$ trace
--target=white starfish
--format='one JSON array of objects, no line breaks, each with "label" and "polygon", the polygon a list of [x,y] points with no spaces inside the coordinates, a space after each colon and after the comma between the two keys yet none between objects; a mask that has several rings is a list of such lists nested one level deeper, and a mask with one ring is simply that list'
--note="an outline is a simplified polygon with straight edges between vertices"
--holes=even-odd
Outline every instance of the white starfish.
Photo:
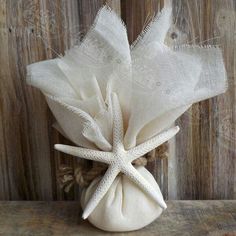
[{"label": "white starfish", "polygon": [[108,169],[99,183],[97,188],[86,206],[82,217],[85,219],[89,216],[109,189],[117,175],[121,172],[131,179],[135,183],[144,191],[149,195],[164,209],[167,207],[164,201],[156,192],[154,188],[135,168],[132,164],[132,161],[142,156],[153,149],[162,144],[171,138],[179,131],[179,127],[177,126],[161,133],[155,136],[149,140],[129,150],[124,150],[123,139],[123,123],[122,114],[119,102],[116,94],[112,94],[113,125],[113,148],[111,152],[107,152],[94,150],[71,146],[58,144],[55,145],[55,149],[71,155],[90,160],[97,161],[105,163],[109,165]]}]

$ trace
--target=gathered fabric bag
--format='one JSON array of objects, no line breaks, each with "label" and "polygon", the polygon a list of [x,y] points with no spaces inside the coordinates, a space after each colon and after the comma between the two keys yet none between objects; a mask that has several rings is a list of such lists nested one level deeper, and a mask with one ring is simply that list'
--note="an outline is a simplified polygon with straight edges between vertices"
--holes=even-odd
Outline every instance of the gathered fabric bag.
[{"label": "gathered fabric bag", "polygon": [[[99,228],[106,231],[126,231],[137,230],[144,227],[152,222],[162,213],[163,209],[155,202],[145,193],[139,190],[141,189],[130,181],[131,180],[124,175],[118,175],[109,190],[89,217],[89,221],[94,225]],[[98,177],[93,180],[89,187],[84,189],[82,193],[81,199],[81,203],[83,210],[91,197],[97,187],[98,184],[102,177]],[[162,197],[162,194],[157,183],[149,171],[144,167],[137,167],[137,169],[142,176],[155,188],[158,194]]]},{"label": "gathered fabric bag", "polygon": [[[157,135],[171,126],[178,117],[182,114],[194,103],[217,95],[224,92],[227,87],[226,73],[220,48],[212,46],[181,45],[177,47],[168,47],[165,43],[165,38],[171,23],[171,7],[167,6],[156,17],[134,43],[130,46],[128,42],[126,29],[122,21],[112,10],[105,6],[99,12],[92,27],[80,44],[65,52],[66,56],[32,64],[27,67],[28,76],[26,82],[42,91],[46,98],[47,102],[57,121],[56,127],[60,133],[69,139],[77,146],[89,149],[110,152],[113,148],[113,113],[111,101],[112,93],[116,93],[121,107],[124,131],[124,144],[125,150],[129,150]],[[106,193],[92,213],[88,216],[88,220],[97,227],[109,231],[127,231],[139,229],[147,225],[157,218],[162,212],[162,208],[133,182],[125,175],[118,175]],[[83,191],[81,202],[83,209],[94,192],[103,176],[95,178]],[[145,167],[135,167],[138,172],[151,184],[159,198],[163,198],[157,183]]]}]

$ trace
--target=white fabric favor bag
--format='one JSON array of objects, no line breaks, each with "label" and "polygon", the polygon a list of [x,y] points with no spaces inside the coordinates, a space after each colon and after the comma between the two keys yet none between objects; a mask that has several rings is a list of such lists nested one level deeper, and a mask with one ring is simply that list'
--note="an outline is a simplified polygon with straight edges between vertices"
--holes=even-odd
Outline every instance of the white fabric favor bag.
[{"label": "white fabric favor bag", "polygon": [[[124,148],[123,156],[132,159],[132,155],[145,154],[145,150],[156,147],[173,136],[178,130],[169,129],[172,123],[194,103],[225,92],[227,85],[226,73],[220,48],[213,46],[184,45],[173,48],[167,46],[164,42],[168,30],[171,24],[171,7],[164,8],[161,12],[131,46],[128,42],[126,29],[122,21],[112,10],[105,6],[99,12],[92,27],[80,44],[66,52],[64,57],[32,64],[27,67],[28,75],[27,82],[42,91],[58,123],[57,127],[60,132],[78,147],[56,146],[57,149],[73,155],[92,160],[102,161],[108,164],[108,169],[105,175],[94,179],[88,187],[84,189],[81,199],[82,206],[85,211],[83,216],[98,228],[109,231],[127,231],[139,229],[154,221],[166,207],[163,198],[157,183],[145,167],[138,167],[122,161],[122,153],[118,147],[122,144]],[[114,174],[119,169],[118,173]]]}]

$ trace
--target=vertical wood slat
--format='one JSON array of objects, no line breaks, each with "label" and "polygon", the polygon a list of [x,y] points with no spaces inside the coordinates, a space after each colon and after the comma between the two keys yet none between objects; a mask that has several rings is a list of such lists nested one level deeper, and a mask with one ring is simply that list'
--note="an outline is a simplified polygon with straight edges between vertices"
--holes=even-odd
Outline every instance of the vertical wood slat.
[{"label": "vertical wood slat", "polygon": [[[121,0],[121,14],[123,19],[127,26],[128,36],[130,44],[135,41],[137,37],[145,28],[157,13],[164,5],[164,0],[155,1],[157,0],[142,0],[138,1],[134,0]],[[166,143],[149,153],[148,155],[153,156],[158,156],[154,161],[149,163],[147,167],[149,171],[153,174],[159,185],[163,195],[166,200],[168,197],[168,152],[161,152],[162,149],[168,149],[168,144]]]},{"label": "vertical wood slat", "polygon": [[82,38],[87,32],[90,27],[93,23],[95,18],[98,11],[102,6],[106,4],[112,9],[119,15],[120,15],[120,0],[80,0],[78,1],[79,5],[78,10],[79,14],[80,30]]},{"label": "vertical wood slat", "polygon": [[153,18],[163,5],[163,1],[159,0],[158,1],[154,0],[142,0],[138,1],[132,0],[126,1],[128,0],[121,0],[121,14],[122,18],[126,24],[128,33],[128,37],[131,44],[143,30],[145,26],[147,26],[151,19]]},{"label": "vertical wood slat", "polygon": [[1,150],[0,163],[1,169],[0,173],[1,177],[0,186],[0,198],[5,200],[12,199],[18,200],[29,199],[36,200],[40,199],[49,200],[58,198],[56,191],[57,188],[55,183],[56,167],[59,160],[53,150],[53,142],[61,138],[56,131],[51,128],[53,119],[43,97],[40,92],[26,84],[26,65],[34,62],[51,58],[62,52],[72,43],[69,32],[63,30],[71,29],[72,25],[78,20],[77,11],[68,13],[76,4],[75,0],[68,2],[58,0],[53,2],[47,0],[39,1],[32,1],[24,0],[20,1],[12,0],[1,0],[0,4],[1,8],[0,15],[1,22],[0,27],[0,35],[1,49],[0,58],[1,68],[0,74],[1,78],[0,83],[0,102],[1,106],[0,115],[1,126],[0,135]]},{"label": "vertical wood slat", "polygon": [[223,1],[224,0],[206,1],[202,0],[198,1],[191,0],[187,1],[179,1],[175,0],[173,3],[177,33],[175,34],[177,37],[176,41],[180,42],[186,39],[192,43],[213,44],[218,44],[222,47],[229,81],[229,89],[225,95],[221,95],[215,98],[196,104],[176,122],[180,126],[181,130],[176,139],[176,167],[175,177],[176,179],[176,188],[170,190],[175,192],[176,199],[230,199],[235,198],[236,188],[235,184],[236,172],[235,160],[236,156],[235,145],[236,143],[235,130],[235,47],[236,43],[235,38],[235,14],[236,6],[235,1],[231,0]]}]

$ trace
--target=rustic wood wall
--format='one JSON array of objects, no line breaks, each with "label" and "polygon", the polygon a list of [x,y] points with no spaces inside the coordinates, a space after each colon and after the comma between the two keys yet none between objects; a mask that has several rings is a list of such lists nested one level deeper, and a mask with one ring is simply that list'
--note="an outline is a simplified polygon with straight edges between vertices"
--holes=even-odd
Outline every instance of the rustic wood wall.
[{"label": "rustic wood wall", "polygon": [[[236,104],[235,95],[236,89],[235,85],[236,59],[235,55],[236,45],[236,20],[235,15],[236,11],[236,1],[232,0],[219,0],[193,1],[195,0],[182,1],[174,0],[174,12],[176,27],[182,34],[179,41],[186,40],[195,43],[205,44],[209,43],[219,45],[222,47],[225,62],[229,81],[229,88],[226,94],[202,102],[195,105],[176,122],[180,125],[181,131],[176,140],[175,171],[176,184],[175,197],[179,199],[229,199],[236,198]],[[177,31],[176,36],[179,36]]]},{"label": "rustic wood wall", "polygon": [[[54,119],[49,110],[42,95],[37,90],[26,85],[26,65],[38,61],[55,57],[83,37],[92,23],[98,9],[106,2],[121,16],[127,25],[129,39],[131,43],[153,16],[157,12],[163,7],[165,0],[56,0],[0,0],[0,200],[12,199],[17,200],[26,199],[39,200],[78,199],[78,187],[66,194],[60,189],[56,181],[57,170],[61,164],[73,166],[76,162],[74,158],[64,155],[53,150],[53,144],[58,142],[69,143],[51,127]],[[176,139],[175,145],[170,144],[171,152],[167,155],[162,155],[153,163],[148,166],[159,183],[165,197],[180,199],[191,199],[236,198],[236,144],[235,129],[236,124],[235,93],[235,37],[236,33],[235,18],[236,1],[232,0],[173,0],[173,8],[174,22],[167,39],[167,43],[209,43],[220,44],[223,49],[230,85],[229,91],[224,95],[195,105],[177,121],[182,129]],[[161,150],[155,150],[149,155],[158,155]]]}]

